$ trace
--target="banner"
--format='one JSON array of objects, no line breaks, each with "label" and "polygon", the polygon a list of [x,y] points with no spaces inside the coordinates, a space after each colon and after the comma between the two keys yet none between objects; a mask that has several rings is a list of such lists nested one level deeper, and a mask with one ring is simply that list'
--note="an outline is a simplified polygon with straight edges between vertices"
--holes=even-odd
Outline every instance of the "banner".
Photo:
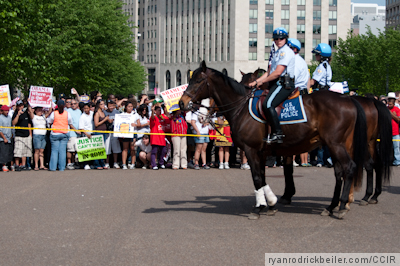
[{"label": "banner", "polygon": [[[131,114],[121,113],[123,114],[117,114],[115,115],[114,126],[114,132],[134,132],[134,128],[131,124],[135,122],[134,120],[133,122],[133,115]],[[133,138],[135,134],[131,133],[114,133],[114,137],[127,138]]]},{"label": "banner", "polygon": [[188,84],[185,84],[180,86],[161,92],[161,95],[163,99],[168,112],[171,112],[179,109],[179,101],[184,92],[188,86]]},{"label": "banner", "polygon": [[90,138],[84,137],[76,139],[78,158],[79,162],[89,161],[93,160],[102,159],[106,159],[107,157],[104,142],[103,135],[94,135]]},{"label": "banner", "polygon": [[0,103],[1,105],[5,105],[9,106],[11,102],[10,92],[8,83],[7,85],[1,85],[0,88]]},{"label": "banner", "polygon": [[33,107],[45,107],[50,108],[52,103],[53,88],[47,87],[32,86],[30,87],[29,100],[29,104]]}]

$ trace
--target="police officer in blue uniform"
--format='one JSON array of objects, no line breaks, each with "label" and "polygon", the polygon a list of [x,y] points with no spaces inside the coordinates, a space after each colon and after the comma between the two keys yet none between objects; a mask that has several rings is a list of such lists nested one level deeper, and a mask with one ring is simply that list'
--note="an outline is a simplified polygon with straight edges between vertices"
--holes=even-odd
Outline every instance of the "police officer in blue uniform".
[{"label": "police officer in blue uniform", "polygon": [[321,62],[320,63],[314,72],[311,80],[310,85],[313,89],[313,91],[326,90],[330,88],[331,84],[332,74],[332,70],[330,64],[332,51],[329,45],[325,43],[320,43],[313,49],[312,53],[314,53],[317,61]]},{"label": "police officer in blue uniform", "polygon": [[295,54],[295,87],[299,89],[300,94],[308,94],[308,91],[310,79],[310,75],[308,70],[308,66],[304,59],[301,57],[299,53],[301,49],[301,44],[298,40],[293,38],[289,38],[288,40],[288,44]]},{"label": "police officer in blue uniform", "polygon": [[288,34],[285,28],[280,27],[273,30],[273,37],[275,44],[277,47],[276,51],[272,54],[271,61],[272,61],[269,70],[256,80],[248,85],[252,87],[256,86],[259,87],[264,83],[269,82],[268,86],[269,92],[262,106],[264,114],[266,115],[271,128],[271,134],[270,138],[263,138],[268,144],[275,143],[282,143],[284,137],[275,108],[280,104],[294,91],[295,87],[294,76],[295,78],[295,57],[294,53],[287,44]]}]

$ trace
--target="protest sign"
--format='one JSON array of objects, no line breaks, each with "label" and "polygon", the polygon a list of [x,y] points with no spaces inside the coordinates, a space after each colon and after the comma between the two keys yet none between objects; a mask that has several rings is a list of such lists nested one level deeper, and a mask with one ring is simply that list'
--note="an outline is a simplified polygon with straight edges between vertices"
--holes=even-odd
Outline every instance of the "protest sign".
[{"label": "protest sign", "polygon": [[1,85],[0,88],[0,104],[3,105],[10,105],[11,101],[10,94],[9,86],[8,84],[6,85]]},{"label": "protest sign", "polygon": [[[131,114],[124,113],[122,114],[117,114],[115,115],[114,126],[114,132],[134,132],[134,127],[130,124],[134,123],[133,115]],[[133,138],[135,134],[131,133],[114,133],[114,137],[127,138]]]},{"label": "protest sign", "polygon": [[107,157],[104,142],[103,135],[94,135],[90,138],[84,137],[83,138],[79,138],[76,140],[78,157],[79,162],[89,161],[91,160],[106,159]]},{"label": "protest sign", "polygon": [[81,95],[79,96],[80,102],[88,103],[90,100],[89,96],[87,95]]},{"label": "protest sign", "polygon": [[163,99],[168,112],[171,112],[179,109],[179,101],[184,92],[188,86],[188,84],[185,84],[180,86],[161,92],[161,95]]},{"label": "protest sign", "polygon": [[33,107],[45,107],[50,108],[52,103],[52,100],[53,88],[47,87],[32,86],[30,87],[29,100],[29,104]]},{"label": "protest sign", "polygon": [[345,93],[344,92],[343,84],[340,82],[332,82],[332,86],[328,89],[331,91],[336,92],[341,94]]}]

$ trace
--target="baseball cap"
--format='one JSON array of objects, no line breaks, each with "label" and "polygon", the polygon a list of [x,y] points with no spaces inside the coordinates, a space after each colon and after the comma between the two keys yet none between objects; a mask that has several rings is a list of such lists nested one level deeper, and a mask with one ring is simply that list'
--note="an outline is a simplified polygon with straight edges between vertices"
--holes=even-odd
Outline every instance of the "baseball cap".
[{"label": "baseball cap", "polygon": [[65,100],[66,97],[64,93],[62,93],[58,95],[58,97],[59,99],[64,98]]},{"label": "baseball cap", "polygon": [[1,108],[1,111],[8,111],[10,109],[7,105],[3,105]]},{"label": "baseball cap", "polygon": [[18,100],[16,103],[17,106],[23,104],[23,101],[22,100]]},{"label": "baseball cap", "polygon": [[395,92],[389,92],[387,97],[390,98],[397,99],[396,94],[395,96]]}]

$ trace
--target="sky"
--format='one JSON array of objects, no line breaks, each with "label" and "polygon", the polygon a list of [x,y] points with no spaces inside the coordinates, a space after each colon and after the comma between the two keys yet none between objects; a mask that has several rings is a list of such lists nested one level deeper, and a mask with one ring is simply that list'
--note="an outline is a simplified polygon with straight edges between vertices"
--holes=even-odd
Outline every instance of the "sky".
[{"label": "sky", "polygon": [[379,5],[380,6],[384,6],[386,5],[386,1],[384,0],[351,0],[351,2],[356,3],[375,3]]}]

